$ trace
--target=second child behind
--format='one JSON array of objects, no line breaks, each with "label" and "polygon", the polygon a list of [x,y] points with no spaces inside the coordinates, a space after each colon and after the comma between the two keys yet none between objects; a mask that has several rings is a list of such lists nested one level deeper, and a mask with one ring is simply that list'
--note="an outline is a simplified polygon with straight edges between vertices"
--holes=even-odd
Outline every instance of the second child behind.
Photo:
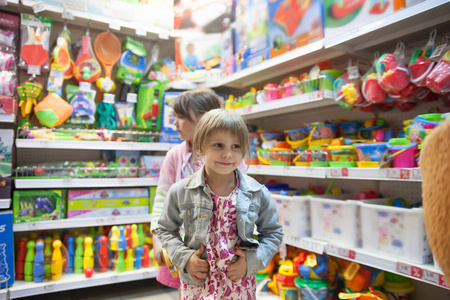
[{"label": "second child behind", "polygon": [[[221,300],[256,299],[256,289],[255,274],[267,266],[278,250],[283,235],[274,203],[267,189],[252,178],[240,172],[238,168],[243,158],[249,151],[248,129],[240,116],[233,112],[220,109],[215,109],[205,114],[198,123],[193,142],[193,153],[203,157],[205,165],[190,177],[176,183],[170,188],[164,204],[164,211],[158,223],[157,233],[172,262],[179,267],[181,283],[181,299],[200,299],[204,298]],[[185,233],[184,240],[180,235],[180,228],[184,225]],[[258,232],[258,239],[253,238],[255,225]]]}]

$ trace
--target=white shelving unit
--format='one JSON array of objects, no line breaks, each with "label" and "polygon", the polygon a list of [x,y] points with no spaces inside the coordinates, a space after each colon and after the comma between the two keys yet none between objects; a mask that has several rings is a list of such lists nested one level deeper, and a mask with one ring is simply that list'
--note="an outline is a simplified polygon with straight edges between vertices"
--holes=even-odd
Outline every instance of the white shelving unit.
[{"label": "white shelving unit", "polygon": [[15,115],[11,114],[0,114],[0,122],[3,123],[14,123],[15,121]]},{"label": "white shelving unit", "polygon": [[149,214],[147,215],[119,216],[107,217],[83,218],[76,218],[48,221],[30,222],[13,224],[13,228],[14,232],[22,232],[38,230],[60,229],[84,227],[113,225],[126,224],[131,222],[136,223],[146,223],[150,222],[151,218]]},{"label": "white shelving unit", "polygon": [[15,184],[16,188],[21,189],[50,188],[78,188],[107,187],[138,187],[157,186],[158,182],[158,178],[140,178],[134,177],[132,178],[76,178],[54,179],[16,179]]},{"label": "white shelving unit", "polygon": [[166,143],[136,142],[118,142],[96,141],[81,141],[47,140],[21,139],[16,139],[16,148],[30,148],[63,149],[69,149],[92,150],[130,150],[153,151],[169,151],[175,144]]},{"label": "white shelving unit", "polygon": [[11,201],[11,199],[0,199],[0,209],[5,209],[9,208]]},{"label": "white shelving unit", "polygon": [[[51,293],[96,286],[112,284],[143,279],[155,278],[158,272],[156,268],[151,267],[142,269],[118,273],[111,271],[103,273],[96,273],[90,278],[86,278],[84,274],[65,274],[61,280],[39,283],[20,281],[15,282],[13,287],[9,288],[9,293],[10,298],[18,298],[36,295],[42,295]],[[8,290],[0,290],[0,300],[7,299],[6,297]]]},{"label": "white shelving unit", "polygon": [[326,254],[352,261],[408,277],[417,280],[421,281],[447,289],[450,289],[450,288],[445,282],[442,271],[429,264],[423,265],[413,264],[407,261],[369,252],[359,248],[352,248],[344,247],[334,244],[310,238],[302,238],[289,236],[285,236],[284,241],[286,244],[310,251],[320,254],[326,253]]}]

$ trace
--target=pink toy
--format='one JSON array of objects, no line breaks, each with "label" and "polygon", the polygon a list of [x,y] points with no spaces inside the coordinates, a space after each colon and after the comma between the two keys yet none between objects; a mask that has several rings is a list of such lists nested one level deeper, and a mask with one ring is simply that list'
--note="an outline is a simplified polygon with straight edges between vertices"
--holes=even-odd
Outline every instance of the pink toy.
[{"label": "pink toy", "polygon": [[271,101],[276,100],[280,98],[279,91],[279,85],[271,83],[264,85],[265,96],[266,94],[265,100],[267,101]]},{"label": "pink toy", "polygon": [[445,94],[450,92],[450,49],[444,55],[436,66],[426,78],[426,85],[434,92],[440,94]]}]

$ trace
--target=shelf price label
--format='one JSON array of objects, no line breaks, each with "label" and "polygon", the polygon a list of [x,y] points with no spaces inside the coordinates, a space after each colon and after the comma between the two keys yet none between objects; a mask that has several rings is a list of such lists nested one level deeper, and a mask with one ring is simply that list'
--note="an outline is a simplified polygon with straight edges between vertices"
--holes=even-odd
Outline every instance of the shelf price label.
[{"label": "shelf price label", "polygon": [[409,265],[401,262],[397,262],[396,268],[397,272],[403,274],[414,277],[420,279],[422,279],[423,275],[423,271],[421,268],[414,266]]},{"label": "shelf price label", "polygon": [[348,168],[331,168],[330,171],[331,176],[336,177],[349,177]]},{"label": "shelf price label", "polygon": [[440,274],[433,272],[432,272],[428,270],[423,270],[423,275],[422,279],[423,281],[437,285],[441,284],[440,283]]},{"label": "shelf price label", "polygon": [[396,179],[400,179],[407,180],[411,179],[411,170],[407,169],[392,168],[388,168],[390,169],[387,169],[387,177],[389,178]]},{"label": "shelf price label", "polygon": [[47,291],[53,291],[55,288],[55,284],[48,284],[44,286],[44,290]]},{"label": "shelf price label", "polygon": [[318,241],[315,241],[307,239],[301,239],[300,242],[300,248],[313,252],[320,254],[323,254],[325,248],[325,244]]},{"label": "shelf price label", "polygon": [[306,175],[309,176],[313,176],[314,174],[314,168],[312,167],[306,167]]},{"label": "shelf price label", "polygon": [[301,239],[300,237],[292,236],[286,236],[285,239],[287,244],[294,246],[298,248],[301,248]]},{"label": "shelf price label", "polygon": [[413,172],[413,179],[422,180],[422,175],[420,169],[414,169]]},{"label": "shelf price label", "polygon": [[35,223],[31,222],[33,223],[28,223],[28,229],[31,230],[37,230],[39,227],[37,223]]},{"label": "shelf price label", "polygon": [[439,278],[439,286],[449,289],[450,289],[450,286],[446,283],[444,275],[441,275],[440,273]]},{"label": "shelf price label", "polygon": [[356,252],[353,250],[333,245],[329,245],[327,252],[328,254],[335,255],[343,257],[350,259],[355,259],[356,257]]}]

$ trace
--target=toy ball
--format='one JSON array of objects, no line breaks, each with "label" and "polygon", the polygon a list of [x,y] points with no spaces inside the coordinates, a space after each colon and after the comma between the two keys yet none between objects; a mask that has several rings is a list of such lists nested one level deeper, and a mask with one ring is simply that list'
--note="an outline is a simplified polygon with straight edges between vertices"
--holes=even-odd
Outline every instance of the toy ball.
[{"label": "toy ball", "polygon": [[36,175],[43,175],[45,173],[45,169],[43,167],[39,166],[37,166],[36,168],[35,166],[34,173]]},{"label": "toy ball", "polygon": [[84,275],[85,273],[86,278],[91,278],[94,272],[93,268],[88,267],[88,269],[87,267],[84,271]]}]

